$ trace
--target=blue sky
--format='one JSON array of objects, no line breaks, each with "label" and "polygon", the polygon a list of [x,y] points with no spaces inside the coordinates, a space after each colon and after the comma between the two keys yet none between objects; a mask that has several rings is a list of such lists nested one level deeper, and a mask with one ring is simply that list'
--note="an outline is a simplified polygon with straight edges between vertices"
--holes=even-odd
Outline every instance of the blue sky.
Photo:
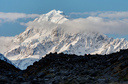
[{"label": "blue sky", "polygon": [[75,12],[79,12],[96,11],[127,11],[128,9],[128,5],[127,7],[128,0],[62,0],[64,1],[60,0],[21,0],[23,1],[15,0],[0,0],[0,11],[3,12],[15,12],[26,13],[30,13],[28,14],[33,13],[42,14],[48,12],[53,9],[59,10],[63,10],[66,13]]},{"label": "blue sky", "polygon": [[[43,14],[48,12],[54,9],[59,10],[65,11],[64,12],[65,14],[71,16],[71,18],[75,18],[75,17],[79,18],[83,18],[85,15],[81,13],[90,12],[99,12],[97,11],[104,12],[110,11],[123,12],[128,12],[128,0],[62,0],[28,0],[0,0],[0,12],[5,13],[16,13],[33,14]],[[0,20],[0,36],[14,36],[22,32],[26,29],[26,27],[22,25],[20,25],[21,22],[25,22],[24,23],[34,19],[34,18],[39,15],[34,15],[31,17],[18,17],[14,19],[10,19],[12,20],[6,18],[6,20],[2,18],[2,20]],[[123,37],[128,39],[127,37],[128,35],[119,35],[109,34],[108,36],[116,38],[120,37],[119,38]],[[70,15],[71,13],[75,13],[74,14]],[[14,16],[9,16],[12,17]]]}]

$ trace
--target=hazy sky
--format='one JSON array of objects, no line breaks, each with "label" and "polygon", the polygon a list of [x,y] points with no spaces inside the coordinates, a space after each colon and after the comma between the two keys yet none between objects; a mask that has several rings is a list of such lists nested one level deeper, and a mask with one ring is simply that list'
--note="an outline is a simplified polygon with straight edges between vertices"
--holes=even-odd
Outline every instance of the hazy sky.
[{"label": "hazy sky", "polygon": [[[27,23],[27,22],[32,20],[40,15],[48,12],[54,9],[64,11],[65,14],[71,17],[68,18],[86,18],[86,19],[82,21],[88,21],[88,17],[90,17],[90,16],[95,19],[95,17],[98,17],[98,23],[100,23],[102,21],[103,24],[106,24],[111,23],[107,26],[111,28],[113,25],[111,26],[110,24],[118,24],[119,22],[119,27],[125,27],[123,28],[116,28],[119,30],[117,33],[110,33],[106,34],[109,36],[115,37],[113,38],[123,37],[128,39],[127,34],[128,33],[124,32],[126,34],[124,35],[118,33],[120,31],[127,31],[128,30],[127,27],[128,11],[128,0],[0,0],[0,36],[14,36],[24,31],[26,27],[22,25],[19,24],[22,22]],[[109,19],[109,21],[104,21],[104,19]],[[104,25],[100,25],[100,27],[103,26],[104,28]],[[102,18],[103,19],[99,21],[100,18]],[[114,26],[115,27],[117,27],[118,26]],[[112,19],[112,23],[111,21]],[[89,19],[90,21],[90,18]],[[105,26],[106,28],[106,25]],[[125,26],[122,26],[123,25]]]}]

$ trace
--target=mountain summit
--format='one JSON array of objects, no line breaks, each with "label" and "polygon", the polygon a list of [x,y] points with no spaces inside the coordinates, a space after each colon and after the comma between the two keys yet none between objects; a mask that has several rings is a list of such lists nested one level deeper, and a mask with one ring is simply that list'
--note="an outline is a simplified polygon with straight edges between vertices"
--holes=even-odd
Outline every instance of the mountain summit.
[{"label": "mountain summit", "polygon": [[[19,45],[5,53],[5,56],[18,66],[21,69],[26,69],[27,67],[28,66],[33,64],[33,62],[37,61],[47,54],[51,52],[55,52],[60,53],[62,52],[68,54],[84,55],[85,54],[108,54],[119,51],[120,49],[124,49],[128,48],[128,41],[124,39],[117,39],[109,38],[105,35],[94,31],[95,32],[91,32],[83,31],[74,33],[70,32],[67,32],[69,28],[64,28],[62,25],[66,22],[70,20],[66,18],[62,11],[51,10],[49,13],[41,15],[40,17],[35,19],[34,21],[30,23],[26,30],[15,38],[13,41],[14,42],[18,44],[20,44]],[[64,30],[66,29],[67,31]]]},{"label": "mountain summit", "polygon": [[63,11],[59,11],[53,10],[49,12],[49,13],[41,15],[40,17],[35,19],[34,21],[36,22],[40,22],[49,21],[57,24],[61,24],[68,19],[66,19],[64,14]]}]

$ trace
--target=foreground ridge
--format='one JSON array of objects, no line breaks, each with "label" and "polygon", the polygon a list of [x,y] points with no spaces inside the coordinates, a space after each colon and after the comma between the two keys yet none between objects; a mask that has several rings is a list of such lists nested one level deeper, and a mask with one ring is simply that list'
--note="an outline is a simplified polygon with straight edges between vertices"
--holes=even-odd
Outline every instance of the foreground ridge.
[{"label": "foreground ridge", "polygon": [[[0,83],[15,83],[17,84],[22,83],[33,84],[31,83],[44,84],[86,84],[93,84],[97,83],[100,84],[119,83],[128,83],[128,49],[126,50],[121,50],[120,52],[114,53],[107,55],[97,55],[99,54],[93,55],[88,55],[86,54],[82,56],[78,56],[74,54],[67,54],[59,53],[61,54],[53,53],[47,54],[46,56],[37,62],[34,62],[34,64],[28,67],[27,68],[26,70],[22,70],[16,69],[13,67],[15,69],[11,69],[9,72],[8,68],[1,67],[2,66],[6,65],[7,67],[7,64],[4,64],[0,65],[0,71],[1,72],[4,70],[5,73],[0,73],[0,79]],[[4,62],[3,60],[2,62]]]},{"label": "foreground ridge", "polygon": [[51,84],[49,83],[56,84],[60,84],[58,83],[67,84],[78,84],[95,83],[105,84],[106,83],[128,81],[128,50],[122,50],[119,52],[107,55],[89,55],[79,56],[72,54],[68,55],[68,54],[59,53],[61,54],[53,53],[53,54],[51,53],[44,58],[42,58],[39,62],[35,62],[33,65],[28,67],[25,71],[24,75],[29,78],[32,79],[34,78],[35,80],[33,81],[43,82],[47,84]]}]

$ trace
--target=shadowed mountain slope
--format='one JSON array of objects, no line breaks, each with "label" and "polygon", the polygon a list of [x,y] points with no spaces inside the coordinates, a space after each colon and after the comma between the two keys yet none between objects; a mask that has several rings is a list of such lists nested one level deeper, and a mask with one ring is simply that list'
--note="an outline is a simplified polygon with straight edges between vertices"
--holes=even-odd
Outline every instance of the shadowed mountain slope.
[{"label": "shadowed mountain slope", "polygon": [[31,66],[28,67],[25,71],[24,76],[27,77],[32,80],[32,79],[36,79],[33,81],[42,82],[48,84],[52,83],[53,84],[60,84],[58,83],[67,84],[77,84],[100,83],[100,84],[116,82],[126,82],[128,79],[128,50],[122,50],[119,52],[107,55],[86,55],[82,56],[63,54],[64,53],[57,54],[57,53],[46,55],[46,57],[41,59],[40,61],[36,62]]},{"label": "shadowed mountain slope", "polygon": [[61,54],[53,53],[47,54],[45,57],[40,60],[36,62],[34,62],[34,64],[26,68],[28,69],[25,70],[20,70],[16,68],[12,65],[2,60],[0,60],[0,82],[1,84],[10,83],[20,84],[24,83],[29,84],[91,84],[89,83],[94,84],[99,83],[97,84],[122,83],[128,83],[128,50],[121,50],[120,52],[114,53],[107,55],[88,55],[78,56],[74,54],[67,54],[59,53]]}]

